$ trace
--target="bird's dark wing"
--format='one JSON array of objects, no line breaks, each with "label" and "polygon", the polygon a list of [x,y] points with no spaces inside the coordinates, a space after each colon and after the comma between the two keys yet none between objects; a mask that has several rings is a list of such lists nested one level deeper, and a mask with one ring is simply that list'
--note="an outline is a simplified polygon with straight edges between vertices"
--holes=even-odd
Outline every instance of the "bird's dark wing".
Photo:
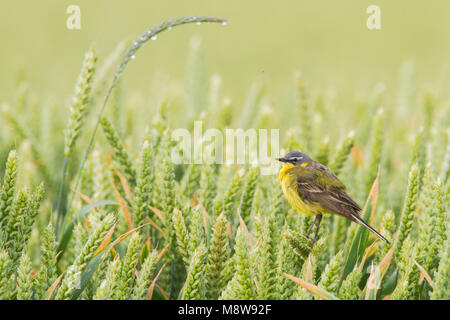
[{"label": "bird's dark wing", "polygon": [[358,204],[349,197],[343,190],[334,187],[326,188],[323,186],[310,179],[299,177],[297,180],[298,192],[302,199],[311,202],[315,202],[321,205],[325,209],[327,210],[343,216],[355,222],[353,215],[357,215],[361,209]]}]

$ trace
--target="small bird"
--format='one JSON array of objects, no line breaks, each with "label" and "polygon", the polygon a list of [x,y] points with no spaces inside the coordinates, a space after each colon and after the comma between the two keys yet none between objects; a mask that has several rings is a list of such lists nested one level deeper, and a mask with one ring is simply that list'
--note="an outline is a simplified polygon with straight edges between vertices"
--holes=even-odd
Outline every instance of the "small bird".
[{"label": "small bird", "polygon": [[[323,214],[338,214],[354,222],[359,223],[367,228],[385,242],[389,244],[386,238],[375,230],[360,217],[359,213],[361,209],[359,205],[347,195],[345,191],[346,187],[336,176],[330,169],[301,152],[297,151],[291,151],[281,158],[275,159],[284,163],[279,175],[284,195],[288,201],[295,209],[304,214],[310,216],[315,216],[314,221],[307,232],[306,237],[315,243]],[[311,230],[316,223],[317,225],[313,239],[309,237]]]}]

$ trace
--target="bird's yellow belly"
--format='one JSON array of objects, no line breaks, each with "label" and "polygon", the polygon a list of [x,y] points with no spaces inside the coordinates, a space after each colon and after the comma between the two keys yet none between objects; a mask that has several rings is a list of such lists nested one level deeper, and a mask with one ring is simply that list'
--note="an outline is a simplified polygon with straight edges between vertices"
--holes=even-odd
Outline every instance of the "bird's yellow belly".
[{"label": "bird's yellow belly", "polygon": [[320,213],[320,208],[318,208],[316,204],[312,203],[305,203],[301,198],[298,193],[297,188],[296,181],[291,181],[292,179],[288,173],[284,175],[280,175],[280,178],[283,192],[285,197],[292,206],[301,213],[309,216],[313,216]]}]

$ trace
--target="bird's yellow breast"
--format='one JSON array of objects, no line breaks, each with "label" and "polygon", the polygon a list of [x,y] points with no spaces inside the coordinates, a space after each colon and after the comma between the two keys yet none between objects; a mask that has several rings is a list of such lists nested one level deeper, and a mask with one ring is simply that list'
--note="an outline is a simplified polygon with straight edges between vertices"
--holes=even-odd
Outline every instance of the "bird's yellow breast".
[{"label": "bird's yellow breast", "polygon": [[284,164],[279,174],[279,178],[281,183],[284,196],[293,207],[300,212],[306,215],[311,216],[315,215],[321,212],[320,207],[313,203],[307,203],[303,201],[298,192],[297,185],[297,178],[295,174],[291,171],[295,166],[291,164]]}]

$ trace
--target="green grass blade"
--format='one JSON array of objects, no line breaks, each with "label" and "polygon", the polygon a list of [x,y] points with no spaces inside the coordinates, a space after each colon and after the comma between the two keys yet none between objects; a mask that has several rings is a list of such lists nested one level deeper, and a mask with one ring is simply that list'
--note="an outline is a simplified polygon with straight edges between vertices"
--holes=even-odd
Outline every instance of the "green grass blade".
[{"label": "green grass blade", "polygon": [[[363,226],[360,225],[357,233],[352,243],[351,247],[347,256],[343,273],[340,281],[339,288],[349,273],[354,269],[355,265],[359,264],[362,260],[365,251],[368,245],[369,230]],[[376,204],[378,197],[378,190],[379,172],[374,182],[366,202],[363,212],[364,212],[363,219],[367,221],[371,220],[371,215],[372,217],[376,208]],[[372,201],[368,200],[372,199]]]},{"label": "green grass blade", "polygon": [[322,288],[298,278],[288,274],[284,273],[283,273],[285,277],[287,277],[288,278],[317,296],[324,300],[340,300],[335,296],[331,293]]}]

